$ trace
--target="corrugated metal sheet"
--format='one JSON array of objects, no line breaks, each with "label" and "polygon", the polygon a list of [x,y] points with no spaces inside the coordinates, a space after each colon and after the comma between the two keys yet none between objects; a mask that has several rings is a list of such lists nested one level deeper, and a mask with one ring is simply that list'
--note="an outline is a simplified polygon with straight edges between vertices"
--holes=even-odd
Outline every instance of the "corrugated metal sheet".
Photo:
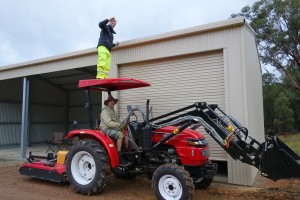
[{"label": "corrugated metal sheet", "polygon": [[17,77],[21,77],[40,74],[53,72],[71,69],[79,68],[85,66],[95,65],[97,61],[97,54],[96,47],[88,50],[71,53],[64,56],[58,56],[34,61],[35,62],[22,63],[10,66],[2,67],[0,69],[0,80],[8,79]]},{"label": "corrugated metal sheet", "polygon": [[[233,116],[244,125],[248,126],[250,122],[255,126],[254,122],[249,121],[248,115],[247,92],[248,86],[246,80],[246,65],[250,65],[244,61],[247,56],[245,50],[246,37],[254,39],[254,35],[247,25],[236,25],[238,26],[224,28],[217,30],[203,32],[196,34],[188,35],[185,37],[176,37],[156,42],[151,42],[122,49],[114,49],[112,57],[111,77],[118,77],[123,66],[134,65],[141,70],[145,70],[138,65],[151,61],[191,54],[214,51],[219,49],[223,49],[224,66],[223,64],[224,76],[224,90],[225,102],[222,106],[227,113]],[[252,177],[256,175],[256,171],[250,166],[245,165],[239,162],[234,161],[228,156],[228,181],[235,184],[252,185]],[[182,81],[181,76],[184,76],[182,71],[178,71],[177,75],[172,77],[174,81]],[[149,95],[151,89],[146,88],[139,94],[144,95]],[[259,68],[259,63],[255,63],[255,73],[260,73]],[[254,56],[258,57],[256,49],[251,48],[249,51],[254,52]],[[253,132],[251,134],[254,138],[261,133]],[[154,98],[162,98],[168,94],[161,93],[160,96]],[[246,28],[250,35],[244,36]],[[261,112],[256,113],[262,118]],[[141,103],[136,101],[132,99],[133,103]],[[137,77],[136,74],[132,74],[133,78]],[[215,99],[213,98],[208,100],[214,102]],[[187,94],[181,91],[182,96]],[[262,129],[262,125],[259,123],[260,129]],[[157,94],[156,90],[151,93]],[[142,71],[140,74],[147,73]],[[211,96],[216,95],[212,92]],[[178,100],[182,97],[177,96]],[[135,92],[133,89],[129,92]],[[177,104],[176,107],[181,105]]]},{"label": "corrugated metal sheet", "polygon": [[[84,94],[84,90],[78,90],[80,91],[75,91],[70,93],[70,104],[69,113],[70,119],[68,120],[72,123],[74,121],[72,120],[77,120],[79,123],[79,127],[82,128],[89,128],[88,115],[87,110],[84,105],[85,103]],[[102,92],[100,92],[95,90],[91,90],[90,93],[91,100],[94,120],[99,119],[100,117],[102,98]],[[72,124],[70,125],[70,130],[73,129]]]},{"label": "corrugated metal sheet", "polygon": [[21,106],[22,98],[22,83],[21,79],[12,79],[6,80],[1,82],[0,87],[0,146],[14,145],[20,143],[20,132],[21,122],[22,104]]},{"label": "corrugated metal sheet", "polygon": [[8,124],[6,125],[0,125],[0,147],[3,146],[8,146],[17,144],[21,143],[20,142],[21,135],[20,137],[21,124]]},{"label": "corrugated metal sheet", "polygon": [[51,104],[58,105],[65,105],[66,103],[66,93],[63,91],[56,88],[52,86],[47,83],[40,80],[33,79],[29,81],[31,82],[30,92],[30,102],[37,103]]},{"label": "corrugated metal sheet", "polygon": [[29,91],[30,95],[29,102],[30,100],[30,118],[29,137],[31,143],[44,142],[47,140],[51,139],[54,132],[60,131],[64,132],[65,128],[66,110],[66,93],[59,89],[50,85],[46,82],[42,80],[35,79],[31,79],[31,86]]},{"label": "corrugated metal sheet", "polygon": [[66,134],[64,130],[65,130],[65,125],[63,124],[52,124],[54,123],[49,124],[45,123],[46,124],[31,124],[30,127],[30,135],[29,135],[31,144],[32,143],[37,143],[46,142],[47,140],[51,140],[54,132],[64,132],[64,134]]},{"label": "corrugated metal sheet", "polygon": [[[36,60],[12,65],[4,66],[0,68],[0,80],[12,78],[46,73],[59,71],[77,68],[84,66],[88,66],[95,65],[97,61],[97,52],[96,48],[92,48],[83,50],[60,55]],[[160,47],[165,48],[165,42],[170,42],[175,48],[167,50],[172,51],[176,54],[176,52],[183,52],[178,48],[177,44],[172,44],[173,40],[179,37],[183,37],[187,38],[190,37],[207,32],[216,32],[220,30],[232,27],[241,26],[245,24],[243,18],[234,18],[232,19],[226,20],[185,29],[156,35],[144,38],[124,42],[123,41],[118,49],[134,49],[133,47],[137,46],[141,47],[148,44],[153,45],[151,44],[156,43],[155,45],[162,43]],[[216,42],[212,40],[206,42],[210,43]],[[197,46],[197,43],[192,43],[193,46]],[[158,57],[160,52],[153,52],[158,53]],[[114,49],[117,50],[118,48]]]},{"label": "corrugated metal sheet", "polygon": [[[70,103],[69,101],[70,106],[77,106],[84,107],[85,102],[84,91],[85,90],[77,90],[79,91],[74,91],[70,92]],[[91,100],[93,104],[93,105],[100,104],[101,104],[102,100],[102,91],[90,90],[90,94]]]},{"label": "corrugated metal sheet", "polygon": [[76,91],[70,92],[70,96],[69,103],[70,106],[76,106],[81,105],[83,108],[84,104],[84,92],[83,90],[80,90]]},{"label": "corrugated metal sheet", "polygon": [[[112,57],[112,62],[113,66],[117,64],[130,63],[153,60],[156,59],[168,58],[173,56],[186,55],[202,52],[213,51],[222,49],[231,46],[235,48],[238,42],[240,42],[239,37],[240,39],[239,29],[242,27],[232,27],[227,29],[213,32],[205,32],[201,34],[188,36],[189,37],[182,37],[166,40],[161,41],[158,43],[152,43],[138,46],[134,46],[130,48],[126,49],[114,49]],[[116,71],[112,71],[111,77],[116,77],[118,74],[116,70],[117,68],[112,69]],[[236,52],[233,48],[234,52],[230,52],[230,54]]]},{"label": "corrugated metal sheet", "polygon": [[[80,123],[81,123],[85,122],[84,123],[88,122],[88,115],[86,109],[83,107],[73,107],[73,108],[71,107],[69,112],[71,119],[69,120],[76,120]],[[95,109],[93,109],[94,115],[95,117],[96,113],[100,114],[100,108],[99,110]]]},{"label": "corrugated metal sheet", "polygon": [[12,104],[8,103],[0,103],[0,122],[3,123],[20,123],[21,121],[21,112],[22,108],[21,104],[17,104],[13,103]]},{"label": "corrugated metal sheet", "polygon": [[64,123],[65,121],[65,115],[66,110],[65,106],[61,106],[45,105],[32,105],[30,109],[31,114],[30,119],[31,123],[39,123],[43,122],[44,123],[54,123],[52,122],[60,123]]},{"label": "corrugated metal sheet", "polygon": [[[228,42],[228,46],[224,49],[225,67],[225,80],[227,77],[226,85],[226,106],[229,114],[233,116],[245,126],[249,128],[249,133],[252,137],[262,141],[264,136],[263,125],[262,91],[261,72],[255,40],[253,32],[246,26],[234,31],[236,32],[231,34],[237,38],[229,37],[227,38]],[[252,185],[255,177],[257,173],[257,169],[237,161],[235,161],[228,156],[228,182],[230,183],[246,185]]]},{"label": "corrugated metal sheet", "polygon": [[19,101],[23,100],[22,99],[22,87],[23,83],[21,78],[14,78],[16,79],[12,79],[1,81],[0,88],[1,93],[0,94],[0,100]]},{"label": "corrugated metal sheet", "polygon": [[[173,111],[200,101],[205,101],[209,103],[214,103],[219,104],[221,108],[224,108],[225,103],[224,84],[224,78],[223,55],[222,51],[212,52],[214,53],[191,55],[193,56],[176,57],[169,59],[158,60],[144,63],[121,65],[119,69],[119,77],[132,77],[146,81],[151,82],[151,87],[148,87],[134,90],[120,91],[119,96],[120,101],[119,106],[119,110],[120,116],[124,118],[126,116],[127,110],[126,109],[127,105],[145,105],[147,99],[151,100],[153,118],[157,116]],[[226,160],[227,158],[226,154],[214,140],[210,139],[211,153],[211,160]],[[204,131],[203,133],[208,137],[210,137]]]}]

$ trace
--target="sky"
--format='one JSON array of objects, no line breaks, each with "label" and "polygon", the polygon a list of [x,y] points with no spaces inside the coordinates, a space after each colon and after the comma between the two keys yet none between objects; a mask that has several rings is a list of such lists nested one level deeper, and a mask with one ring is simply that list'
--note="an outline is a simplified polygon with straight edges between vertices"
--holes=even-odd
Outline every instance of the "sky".
[{"label": "sky", "polygon": [[92,48],[97,46],[100,30],[97,24],[104,19],[115,17],[117,21],[115,40],[120,42],[149,36],[211,23],[228,19],[232,13],[239,13],[244,6],[253,4],[256,0],[164,0],[110,0],[106,1],[100,0],[0,0],[0,67],[8,65],[57,55],[70,52]]}]

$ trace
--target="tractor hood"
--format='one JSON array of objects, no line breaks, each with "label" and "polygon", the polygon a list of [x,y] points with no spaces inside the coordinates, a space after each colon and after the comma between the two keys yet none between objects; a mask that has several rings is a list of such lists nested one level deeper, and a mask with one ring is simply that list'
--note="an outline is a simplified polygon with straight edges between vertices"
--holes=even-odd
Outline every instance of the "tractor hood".
[{"label": "tractor hood", "polygon": [[[192,139],[203,139],[205,138],[203,134],[194,130],[189,129],[185,129],[184,131],[174,138],[170,139],[173,140],[182,140],[186,141],[187,138]],[[177,127],[175,126],[167,126],[153,131],[154,134],[153,135],[152,142],[156,143],[160,141],[162,137],[173,132]]]}]

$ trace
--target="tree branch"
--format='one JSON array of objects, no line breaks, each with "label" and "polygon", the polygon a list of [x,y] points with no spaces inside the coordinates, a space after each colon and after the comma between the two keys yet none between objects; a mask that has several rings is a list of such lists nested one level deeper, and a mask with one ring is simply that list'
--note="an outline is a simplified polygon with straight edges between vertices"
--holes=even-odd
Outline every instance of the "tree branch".
[{"label": "tree branch", "polygon": [[294,79],[294,77],[290,74],[288,70],[284,68],[281,64],[276,61],[274,61],[275,67],[279,70],[285,73],[290,81],[293,88],[297,90],[296,91],[300,94],[300,88],[298,84]]}]

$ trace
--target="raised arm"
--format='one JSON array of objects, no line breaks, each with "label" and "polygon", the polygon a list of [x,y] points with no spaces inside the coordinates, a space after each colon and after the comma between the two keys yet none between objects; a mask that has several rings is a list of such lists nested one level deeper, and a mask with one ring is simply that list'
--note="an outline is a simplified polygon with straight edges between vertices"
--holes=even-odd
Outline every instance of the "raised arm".
[{"label": "raised arm", "polygon": [[99,27],[102,29],[106,29],[106,25],[109,21],[110,20],[106,19],[100,22],[99,23]]}]

